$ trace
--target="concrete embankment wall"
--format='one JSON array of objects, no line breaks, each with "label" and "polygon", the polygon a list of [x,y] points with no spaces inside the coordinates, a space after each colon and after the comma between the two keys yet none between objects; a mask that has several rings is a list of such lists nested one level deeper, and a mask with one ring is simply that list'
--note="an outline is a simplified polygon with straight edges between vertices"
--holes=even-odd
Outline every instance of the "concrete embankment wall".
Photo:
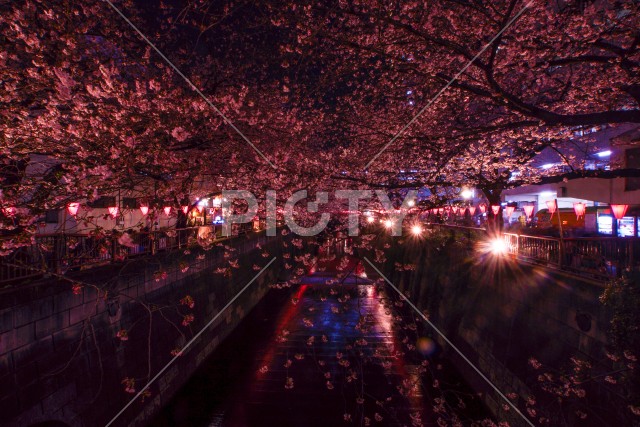
[{"label": "concrete embankment wall", "polygon": [[[2,291],[0,299],[0,426],[25,427],[54,422],[61,426],[104,427],[133,396],[124,391],[123,378],[136,378],[136,392],[149,376],[153,377],[172,358],[171,351],[182,346],[225,306],[258,272],[253,266],[265,266],[275,256],[279,257],[206,331],[150,388],[151,395],[133,404],[119,417],[114,426],[143,426],[190,376],[198,366],[234,328],[243,317],[263,296],[282,270],[281,238],[251,235],[223,242],[237,249],[230,258],[225,258],[225,248],[217,245],[208,251],[197,250],[130,260],[121,265],[113,265],[70,274],[80,282],[93,283],[108,292],[98,291],[90,286],[84,286],[75,294],[69,281],[52,278]],[[216,268],[230,267],[229,260],[239,257],[239,268],[229,268],[230,274],[216,274]],[[196,301],[192,310],[178,302],[188,294]],[[182,326],[184,314],[194,314],[193,324]],[[123,329],[128,330],[128,341],[120,340],[116,334]],[[255,248],[258,241],[263,249]]]},{"label": "concrete embankment wall", "polygon": [[[571,276],[539,266],[526,265],[509,258],[498,259],[477,249],[476,243],[462,235],[455,235],[444,232],[435,232],[425,239],[384,237],[378,244],[379,250],[384,250],[386,261],[378,265],[383,273],[425,313],[500,390],[518,395],[515,401],[523,407],[527,397],[533,395],[538,373],[527,363],[531,356],[548,366],[571,370],[570,358],[574,356],[597,364],[607,360],[604,353],[610,316],[598,299],[604,288],[604,284]],[[458,369],[474,388],[483,394],[484,402],[499,420],[507,420],[513,425],[522,425],[522,419],[503,409],[504,402],[469,365],[433,333]],[[604,389],[589,391],[600,394],[603,399],[611,398]],[[376,256],[375,251],[367,255],[372,261]]]}]

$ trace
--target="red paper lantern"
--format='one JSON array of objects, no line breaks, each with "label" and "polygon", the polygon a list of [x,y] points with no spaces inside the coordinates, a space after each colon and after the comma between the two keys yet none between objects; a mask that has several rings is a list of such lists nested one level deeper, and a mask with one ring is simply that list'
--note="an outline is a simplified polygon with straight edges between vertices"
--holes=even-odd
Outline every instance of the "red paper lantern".
[{"label": "red paper lantern", "polygon": [[550,200],[546,202],[546,204],[549,212],[552,216],[555,213],[557,206],[556,200]]},{"label": "red paper lantern", "polygon": [[472,217],[475,213],[476,209],[477,208],[473,206],[469,206],[469,212]]},{"label": "red paper lantern", "polygon": [[507,218],[509,219],[513,213],[515,209],[515,207],[513,206],[507,206],[506,209]]},{"label": "red paper lantern", "polygon": [[581,202],[577,202],[573,204],[574,211],[578,219],[584,216],[586,211],[586,204]]},{"label": "red paper lantern", "polygon": [[112,207],[108,207],[108,211],[110,215],[115,219],[118,214],[119,208],[116,206]]},{"label": "red paper lantern", "polygon": [[497,216],[500,210],[500,205],[492,205],[491,208],[494,215],[495,216]]},{"label": "red paper lantern", "polygon": [[163,209],[166,216],[169,216],[171,212],[171,207],[169,206],[165,206]]},{"label": "red paper lantern", "polygon": [[523,208],[527,217],[530,218],[531,218],[534,210],[534,206],[532,205],[526,205],[528,206],[524,206]]},{"label": "red paper lantern", "polygon": [[611,204],[610,206],[613,213],[616,219],[620,220],[624,217],[627,211],[628,207],[628,205],[624,204]]},{"label": "red paper lantern", "polygon": [[182,210],[185,215],[186,215],[189,209],[189,206],[182,206]]},{"label": "red paper lantern", "polygon": [[481,212],[481,213],[485,213],[487,208],[487,206],[485,204],[481,204],[478,206]]},{"label": "red paper lantern", "polygon": [[3,208],[2,210],[5,215],[6,216],[10,217],[14,216],[16,212],[16,208],[14,207],[6,207],[8,208]]},{"label": "red paper lantern", "polygon": [[79,207],[79,203],[73,202],[74,203],[69,203],[67,206],[67,210],[70,215],[74,216],[77,214]]},{"label": "red paper lantern", "polygon": [[455,206],[454,206],[451,208],[454,214],[457,214],[459,210],[459,207]]},{"label": "red paper lantern", "polygon": [[149,208],[148,206],[140,206],[139,208],[143,216],[146,216],[148,214]]}]

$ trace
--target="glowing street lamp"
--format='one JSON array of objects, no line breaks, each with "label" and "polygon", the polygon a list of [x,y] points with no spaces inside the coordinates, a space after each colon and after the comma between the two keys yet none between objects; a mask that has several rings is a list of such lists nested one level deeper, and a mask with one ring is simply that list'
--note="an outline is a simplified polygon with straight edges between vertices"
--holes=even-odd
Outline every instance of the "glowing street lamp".
[{"label": "glowing street lamp", "polygon": [[508,248],[503,238],[497,238],[489,242],[489,244],[490,252],[494,255],[498,256],[506,254],[508,252]]},{"label": "glowing street lamp", "polygon": [[463,198],[464,199],[469,199],[473,197],[474,195],[474,194],[473,190],[469,189],[464,189],[460,194]]},{"label": "glowing street lamp", "polygon": [[376,219],[372,216],[368,216],[367,218],[367,222],[369,223],[373,223],[375,220]]},{"label": "glowing street lamp", "polygon": [[582,202],[577,202],[573,204],[574,211],[576,215],[577,219],[581,218],[579,217],[584,217],[586,210],[586,204]]},{"label": "glowing street lamp", "polygon": [[412,226],[411,230],[414,235],[417,236],[421,235],[423,230],[421,226],[417,224],[416,224]]},{"label": "glowing street lamp", "polygon": [[74,202],[67,204],[67,210],[69,214],[75,217],[78,211],[79,207],[79,203],[75,202]]},{"label": "glowing street lamp", "polygon": [[407,204],[410,207],[414,207],[415,205],[415,201],[413,200],[409,200]]},{"label": "glowing street lamp", "polygon": [[389,219],[388,219],[384,221],[384,226],[387,228],[391,228],[393,225],[393,221],[392,221]]}]

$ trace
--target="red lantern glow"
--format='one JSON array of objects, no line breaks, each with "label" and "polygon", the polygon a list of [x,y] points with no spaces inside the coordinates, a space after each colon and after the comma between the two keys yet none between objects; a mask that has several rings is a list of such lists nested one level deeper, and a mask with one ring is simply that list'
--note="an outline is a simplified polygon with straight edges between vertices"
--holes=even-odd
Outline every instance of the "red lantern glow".
[{"label": "red lantern glow", "polygon": [[444,212],[444,208],[438,208],[438,212],[441,216]]},{"label": "red lantern glow", "polygon": [[497,216],[500,210],[500,205],[492,205],[491,208],[494,215],[495,216]]},{"label": "red lantern glow", "polygon": [[481,212],[481,213],[485,213],[487,208],[487,206],[485,204],[481,204],[478,206]]},{"label": "red lantern glow", "polygon": [[116,206],[112,207],[108,207],[108,211],[110,215],[115,219],[118,214],[119,208]]},{"label": "red lantern glow", "polygon": [[75,216],[76,216],[77,213],[79,208],[79,203],[73,202],[74,203],[69,203],[67,206],[67,210],[70,215]]},{"label": "red lantern glow", "polygon": [[146,216],[148,214],[149,208],[148,206],[140,206],[139,208],[143,216]]},{"label": "red lantern glow", "polygon": [[467,209],[469,209],[469,212],[472,217],[475,214],[476,208],[477,207],[471,206]]},{"label": "red lantern glow", "polygon": [[16,208],[14,207],[6,207],[8,208],[3,208],[2,210],[5,216],[11,217],[15,215],[16,211]]},{"label": "red lantern glow", "polygon": [[506,209],[507,218],[509,219],[515,210],[515,207],[513,206],[507,206]]},{"label": "red lantern glow", "polygon": [[557,206],[556,200],[550,200],[546,202],[546,204],[549,212],[552,216],[555,213]]},{"label": "red lantern glow", "polygon": [[628,207],[628,205],[624,204],[611,204],[610,206],[613,213],[616,219],[620,220],[624,217],[627,211]]},{"label": "red lantern glow", "polygon": [[531,218],[534,210],[534,206],[532,205],[526,205],[528,206],[524,206],[523,208],[527,217],[530,218]]},{"label": "red lantern glow", "polygon": [[454,206],[451,208],[454,214],[457,214],[459,210],[459,207],[455,206]]},{"label": "red lantern glow", "polygon": [[169,206],[165,206],[163,209],[166,216],[169,216],[171,212],[171,207]]},{"label": "red lantern glow", "polygon": [[203,212],[204,208],[202,205],[198,205],[197,208],[198,212],[201,213]]},{"label": "red lantern glow", "polygon": [[574,211],[576,215],[577,218],[584,217],[586,210],[586,204],[581,202],[578,202],[573,204]]},{"label": "red lantern glow", "polygon": [[187,212],[188,214],[189,206],[182,206],[182,211],[186,216]]}]

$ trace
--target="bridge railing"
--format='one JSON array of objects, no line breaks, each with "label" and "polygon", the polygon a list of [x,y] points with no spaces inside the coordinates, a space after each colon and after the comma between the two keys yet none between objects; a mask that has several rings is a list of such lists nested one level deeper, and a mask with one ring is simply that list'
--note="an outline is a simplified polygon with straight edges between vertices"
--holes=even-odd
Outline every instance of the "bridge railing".
[{"label": "bridge railing", "polygon": [[[63,273],[71,269],[80,270],[120,261],[134,257],[152,255],[160,252],[178,250],[206,237],[215,237],[221,226],[207,226],[190,228],[128,233],[66,234],[39,234],[34,237],[33,244],[18,248],[10,254],[0,258],[0,284],[40,276],[46,272]],[[244,234],[248,230],[242,229],[238,234]]]}]

